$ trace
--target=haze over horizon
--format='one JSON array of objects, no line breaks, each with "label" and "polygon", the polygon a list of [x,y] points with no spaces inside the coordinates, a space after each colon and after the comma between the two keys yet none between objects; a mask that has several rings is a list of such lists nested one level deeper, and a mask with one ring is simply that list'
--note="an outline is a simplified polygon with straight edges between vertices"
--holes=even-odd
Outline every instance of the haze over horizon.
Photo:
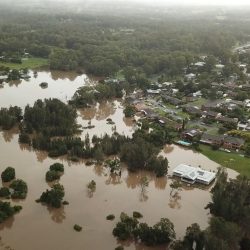
[{"label": "haze over horizon", "polygon": [[184,5],[209,6],[242,6],[249,5],[250,7],[250,1],[248,0],[114,0],[62,0],[0,0],[0,3],[12,3],[10,4],[19,3],[17,4],[31,2],[29,3],[38,2],[42,3],[55,2],[76,3],[103,3],[107,2],[116,4],[120,2],[121,3],[129,3],[157,5]]}]

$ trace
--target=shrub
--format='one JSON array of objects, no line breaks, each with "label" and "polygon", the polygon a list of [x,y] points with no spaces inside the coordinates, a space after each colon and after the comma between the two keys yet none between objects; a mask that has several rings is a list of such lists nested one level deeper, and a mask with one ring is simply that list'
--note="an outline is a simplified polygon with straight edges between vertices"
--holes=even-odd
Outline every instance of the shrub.
[{"label": "shrub", "polygon": [[11,167],[8,167],[2,172],[1,177],[3,182],[8,182],[13,180],[14,178],[15,180],[15,169]]},{"label": "shrub", "polygon": [[106,219],[109,220],[114,220],[115,219],[115,215],[111,214],[107,216]]},{"label": "shrub", "polygon": [[140,213],[136,211],[134,211],[133,214],[133,218],[139,219],[143,217],[144,216]]},{"label": "shrub", "polygon": [[50,170],[46,172],[46,181],[49,182],[60,179],[60,173],[56,171],[52,170]]},{"label": "shrub", "polygon": [[10,203],[11,202],[6,202],[0,201],[0,223],[1,223],[16,213],[18,212],[23,208],[20,206],[14,206],[12,207]]},{"label": "shrub", "polygon": [[8,198],[10,195],[10,193],[9,188],[5,187],[1,187],[3,188],[0,188],[0,197]]},{"label": "shrub", "polygon": [[120,246],[119,246],[114,249],[116,250],[124,250],[124,247]]},{"label": "shrub", "polygon": [[64,165],[60,163],[55,163],[50,166],[50,170],[53,171],[64,172]]},{"label": "shrub", "polygon": [[73,228],[74,228],[74,230],[78,232],[82,231],[82,227],[80,225],[76,224],[75,224]]},{"label": "shrub", "polygon": [[12,198],[17,199],[25,199],[27,195],[28,188],[26,183],[22,180],[19,179],[15,180],[11,183],[10,188],[14,190],[13,191],[11,195]]},{"label": "shrub", "polygon": [[63,185],[58,184],[54,184],[51,189],[52,190],[47,190],[44,192],[42,194],[38,200],[35,201],[38,202],[42,202],[46,203],[46,204],[51,206],[57,208],[61,207],[62,203],[62,200],[65,194]]}]

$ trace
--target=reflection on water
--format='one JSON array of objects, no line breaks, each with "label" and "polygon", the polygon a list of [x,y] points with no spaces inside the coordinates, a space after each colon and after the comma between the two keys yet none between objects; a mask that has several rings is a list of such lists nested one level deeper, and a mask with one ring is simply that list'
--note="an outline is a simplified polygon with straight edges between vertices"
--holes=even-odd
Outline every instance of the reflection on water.
[{"label": "reflection on water", "polygon": [[62,208],[58,208],[54,209],[56,208],[47,207],[47,209],[51,215],[51,219],[56,223],[60,223],[59,224],[63,222],[66,218],[65,212],[64,210],[64,206],[60,207]]},{"label": "reflection on water", "polygon": [[[120,101],[114,100],[115,101],[110,101],[99,103],[92,107],[78,110],[78,117],[77,121],[83,128],[82,138],[83,140],[88,133],[91,139],[96,134],[99,138],[105,134],[112,135],[114,131],[116,131],[123,135],[131,137],[134,131],[136,126],[135,122],[131,119],[124,119],[123,108]],[[108,124],[107,119],[111,119],[114,124]],[[87,129],[88,125],[94,126],[94,128]]]}]

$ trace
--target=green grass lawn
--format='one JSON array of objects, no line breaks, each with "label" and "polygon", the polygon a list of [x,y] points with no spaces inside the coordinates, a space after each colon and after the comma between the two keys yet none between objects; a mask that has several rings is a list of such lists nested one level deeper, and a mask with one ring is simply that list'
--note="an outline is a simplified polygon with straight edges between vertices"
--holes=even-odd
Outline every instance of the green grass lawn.
[{"label": "green grass lawn", "polygon": [[34,69],[39,67],[48,65],[48,59],[40,58],[30,57],[32,58],[27,58],[26,60],[22,60],[22,64],[8,63],[0,62],[0,66],[5,66],[10,68],[11,69],[18,69],[18,70],[22,68]]},{"label": "green grass lawn", "polygon": [[202,148],[202,153],[210,159],[225,167],[227,167],[235,170],[241,174],[246,176],[250,178],[250,158],[246,158],[240,155],[241,154],[233,153],[234,152],[229,153],[221,151],[216,151],[212,150],[209,146],[204,145],[200,145],[201,150]]}]

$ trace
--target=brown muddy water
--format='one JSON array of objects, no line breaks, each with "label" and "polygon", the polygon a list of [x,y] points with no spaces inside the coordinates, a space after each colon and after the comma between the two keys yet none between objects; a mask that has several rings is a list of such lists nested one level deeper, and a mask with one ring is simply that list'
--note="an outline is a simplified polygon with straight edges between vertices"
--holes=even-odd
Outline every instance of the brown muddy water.
[{"label": "brown muddy water", "polygon": [[[170,187],[171,179],[165,178],[156,178],[147,172],[129,173],[124,166],[121,177],[110,175],[106,168],[99,166],[87,166],[83,163],[75,163],[69,162],[62,158],[57,160],[49,158],[42,152],[36,152],[18,144],[18,131],[0,132],[0,171],[9,166],[13,166],[16,170],[16,176],[26,181],[29,189],[27,198],[23,201],[11,201],[16,204],[24,206],[21,212],[0,225],[0,235],[3,239],[0,243],[0,249],[4,249],[8,246],[17,250],[86,250],[112,250],[119,244],[112,235],[112,231],[122,211],[131,215],[133,211],[138,211],[144,215],[143,221],[153,225],[163,217],[167,217],[174,223],[177,237],[183,237],[186,227],[195,222],[199,223],[202,229],[206,228],[209,217],[208,211],[204,208],[210,200],[209,189],[204,189],[184,186],[174,198],[170,196]],[[130,136],[135,126],[133,121],[124,119],[120,102],[115,101],[100,104],[86,110],[79,110],[78,122],[84,126],[88,125],[89,119],[95,128],[84,131],[82,137],[88,132],[90,136],[94,134],[101,135],[105,132],[111,133],[113,125],[106,125],[106,119],[110,118],[115,122],[117,132]],[[60,181],[65,187],[65,200],[69,201],[69,205],[58,209],[52,209],[35,202],[42,192],[49,187],[45,180],[45,174],[51,164],[60,161],[65,165],[65,172]],[[177,164],[185,163],[215,171],[218,165],[201,154],[177,146],[169,145],[160,153],[168,158],[170,166],[169,174]],[[10,106],[11,100],[15,100],[15,104],[23,106],[29,102],[34,102],[44,90],[39,87],[34,98],[29,92],[26,99],[21,93],[19,100],[18,89],[24,89],[23,85],[29,84],[31,91],[36,88],[32,86],[33,82],[31,79],[28,83],[24,82],[13,88],[6,87],[13,90],[13,99],[6,98],[7,93],[4,89],[0,89],[0,106]],[[67,82],[60,84],[60,96],[53,87],[48,95],[52,97],[63,98],[74,84],[81,84],[86,77],[82,76],[72,81],[68,78],[62,79],[62,75],[56,80],[47,72],[39,72],[37,76],[47,74],[51,81]],[[164,247],[154,248],[147,248],[139,244],[129,242],[124,245],[125,249],[134,249],[138,250],[147,249],[164,249]],[[141,191],[140,180],[143,176],[147,176],[149,180],[149,185],[146,189],[146,193]],[[85,186],[93,179],[97,184],[95,193],[89,193]],[[74,232],[73,227],[76,223],[83,227],[83,232]],[[106,221],[106,215],[113,214],[117,217],[114,221]],[[228,170],[231,177],[236,177],[236,172]],[[42,79],[36,79],[39,84]]]}]

